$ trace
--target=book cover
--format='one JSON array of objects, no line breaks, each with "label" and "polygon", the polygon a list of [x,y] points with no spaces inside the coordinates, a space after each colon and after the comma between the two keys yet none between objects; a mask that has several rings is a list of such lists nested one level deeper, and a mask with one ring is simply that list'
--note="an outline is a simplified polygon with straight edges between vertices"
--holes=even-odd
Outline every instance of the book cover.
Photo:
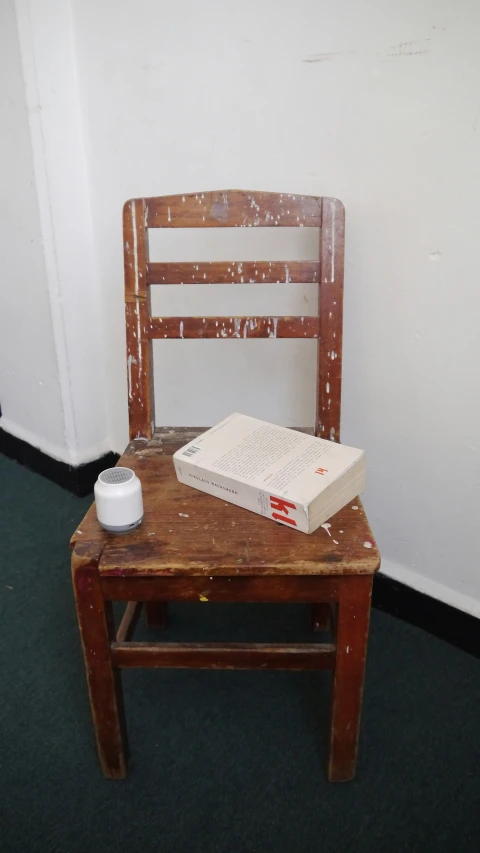
[{"label": "book cover", "polygon": [[365,486],[365,460],[363,451],[240,414],[234,413],[177,451],[173,457],[177,477],[180,482],[309,534],[357,495]]}]

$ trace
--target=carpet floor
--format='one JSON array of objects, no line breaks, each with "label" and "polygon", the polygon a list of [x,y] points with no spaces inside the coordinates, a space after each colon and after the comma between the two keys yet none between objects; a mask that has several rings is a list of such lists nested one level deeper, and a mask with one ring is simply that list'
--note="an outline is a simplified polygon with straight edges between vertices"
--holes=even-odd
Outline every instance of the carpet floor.
[{"label": "carpet floor", "polygon": [[[317,853],[404,853],[479,853],[480,841],[480,661],[430,635],[381,612],[373,610],[358,772],[353,783],[328,785],[325,774],[329,675],[324,673],[161,671],[126,671],[123,679],[131,752],[130,776],[122,782],[103,779],[97,762],[70,580],[68,539],[92,499],[79,499],[0,455],[0,642],[1,646],[0,853],[137,853],[198,853]],[[166,638],[303,640],[309,638],[307,608],[300,606],[172,605]]]}]

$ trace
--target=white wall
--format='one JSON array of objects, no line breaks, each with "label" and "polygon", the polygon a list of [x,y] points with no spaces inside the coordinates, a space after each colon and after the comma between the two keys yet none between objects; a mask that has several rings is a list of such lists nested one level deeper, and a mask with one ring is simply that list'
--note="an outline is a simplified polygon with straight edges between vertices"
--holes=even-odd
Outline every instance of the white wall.
[{"label": "white wall", "polygon": [[[384,557],[385,572],[480,615],[480,584],[476,530],[480,483],[477,315],[480,309],[478,234],[479,223],[480,61],[477,47],[480,7],[475,0],[406,0],[401,4],[379,0],[324,0],[217,2],[75,1],[76,35],[103,293],[108,308],[107,327],[111,433],[116,448],[125,444],[126,435],[120,208],[127,197],[229,187],[241,187],[339,196],[347,207],[347,236],[343,440],[367,447],[371,478],[365,499]],[[238,364],[236,354],[223,348],[225,373],[216,371],[217,391],[204,379],[214,367],[212,352],[197,347],[243,346],[234,341],[193,345],[166,344],[160,359],[159,407],[164,422],[212,423],[224,408],[240,408],[297,423],[309,411],[310,395],[304,380],[296,394],[292,376],[279,403],[278,385],[266,400],[259,389],[249,393],[247,377],[264,379],[274,364],[262,365],[259,350]],[[187,403],[180,404],[179,384],[193,373]],[[239,378],[230,385],[228,370],[236,366]],[[227,257],[238,257],[238,248],[229,245]]]},{"label": "white wall", "polygon": [[111,448],[107,425],[101,313],[94,250],[89,188],[77,85],[76,60],[73,44],[72,9],[68,0],[6,0],[1,9],[6,22],[1,35],[5,42],[2,58],[5,68],[1,84],[6,87],[7,115],[11,115],[11,130],[2,131],[7,149],[3,209],[6,225],[0,236],[2,249],[9,263],[8,276],[2,281],[2,322],[5,326],[1,352],[3,369],[0,386],[3,416],[0,426],[58,458],[75,465],[96,457]]},{"label": "white wall", "polygon": [[4,416],[1,422],[2,427],[60,457],[66,452],[63,412],[51,318],[47,277],[45,268],[27,111],[14,6],[13,0],[6,0],[0,4],[0,191],[0,248],[1,268],[0,291],[0,400]]},{"label": "white wall", "polygon": [[[475,327],[480,304],[477,240],[479,221],[480,60],[477,48],[480,8],[476,0],[389,0],[295,0],[245,0],[241,3],[150,0],[72,0],[81,112],[95,240],[95,269],[103,302],[104,347],[95,349],[107,372],[109,435],[114,449],[123,449],[127,435],[123,321],[121,206],[128,197],[230,187],[334,195],[346,203],[347,223],[343,440],[367,448],[371,475],[365,500],[384,558],[384,572],[480,616],[479,550],[476,537],[479,473],[478,341]],[[211,423],[226,409],[237,408],[294,424],[312,412],[309,373],[296,384],[293,373],[275,385],[272,349],[240,350],[241,341],[165,344],[158,356],[158,418],[166,423]],[[169,257],[203,249],[177,248],[171,234],[161,250]],[[209,379],[214,367],[213,348],[223,344],[221,368]],[[227,259],[251,251],[228,240]],[[239,296],[241,311],[249,314],[254,295]],[[269,397],[261,387],[247,388],[249,380],[269,380]],[[295,349],[294,364],[304,370],[309,359]],[[169,293],[164,313],[182,308]],[[71,7],[67,0],[47,0],[50,8]],[[187,400],[182,403],[178,388],[188,382]],[[190,290],[184,304],[187,312],[196,298]],[[292,294],[282,293],[283,304],[292,304]],[[272,257],[287,250],[276,244]],[[56,18],[46,18],[55,34]],[[205,311],[214,297],[206,295]]]}]

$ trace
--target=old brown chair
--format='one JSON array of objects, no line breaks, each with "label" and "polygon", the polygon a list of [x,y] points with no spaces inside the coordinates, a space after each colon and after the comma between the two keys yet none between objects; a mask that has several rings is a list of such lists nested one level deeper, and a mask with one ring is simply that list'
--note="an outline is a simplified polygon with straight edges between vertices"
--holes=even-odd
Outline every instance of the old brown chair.
[{"label": "old brown chair", "polygon": [[[129,390],[130,443],[119,464],[135,469],[143,485],[145,515],[142,526],[126,537],[112,536],[99,527],[93,506],[72,538],[72,574],[100,763],[106,777],[119,778],[126,776],[127,750],[120,677],[122,667],[201,667],[206,668],[333,669],[333,688],[328,773],[330,781],[350,780],[355,771],[373,576],[381,560],[359,499],[330,519],[331,527],[308,536],[178,483],[170,455],[199,431],[155,428],[152,385],[152,340],[156,338],[319,338],[315,434],[339,441],[340,433],[344,243],[344,209],[338,199],[237,191],[133,199],[124,206],[125,287]],[[148,228],[219,227],[225,226],[310,226],[320,228],[320,257],[310,262],[288,262],[290,282],[317,282],[320,292],[318,317],[151,317],[149,285],[167,283],[238,283],[251,280],[273,284],[285,278],[285,263],[262,261],[235,265],[224,263],[149,263]],[[188,643],[133,642],[129,640],[141,606],[145,602],[148,625],[162,628],[166,601],[200,601],[222,602],[301,602],[311,604],[314,631],[332,626],[332,642],[302,644]],[[127,601],[126,612],[116,629],[111,604],[116,601]]]}]

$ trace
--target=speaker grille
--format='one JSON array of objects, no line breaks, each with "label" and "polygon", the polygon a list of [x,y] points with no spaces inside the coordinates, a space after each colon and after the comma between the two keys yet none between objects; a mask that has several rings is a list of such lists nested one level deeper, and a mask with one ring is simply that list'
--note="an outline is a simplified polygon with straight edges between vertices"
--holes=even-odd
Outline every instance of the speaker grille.
[{"label": "speaker grille", "polygon": [[100,474],[99,479],[103,484],[119,484],[128,482],[135,476],[131,469],[123,467],[115,467],[104,471]]}]

